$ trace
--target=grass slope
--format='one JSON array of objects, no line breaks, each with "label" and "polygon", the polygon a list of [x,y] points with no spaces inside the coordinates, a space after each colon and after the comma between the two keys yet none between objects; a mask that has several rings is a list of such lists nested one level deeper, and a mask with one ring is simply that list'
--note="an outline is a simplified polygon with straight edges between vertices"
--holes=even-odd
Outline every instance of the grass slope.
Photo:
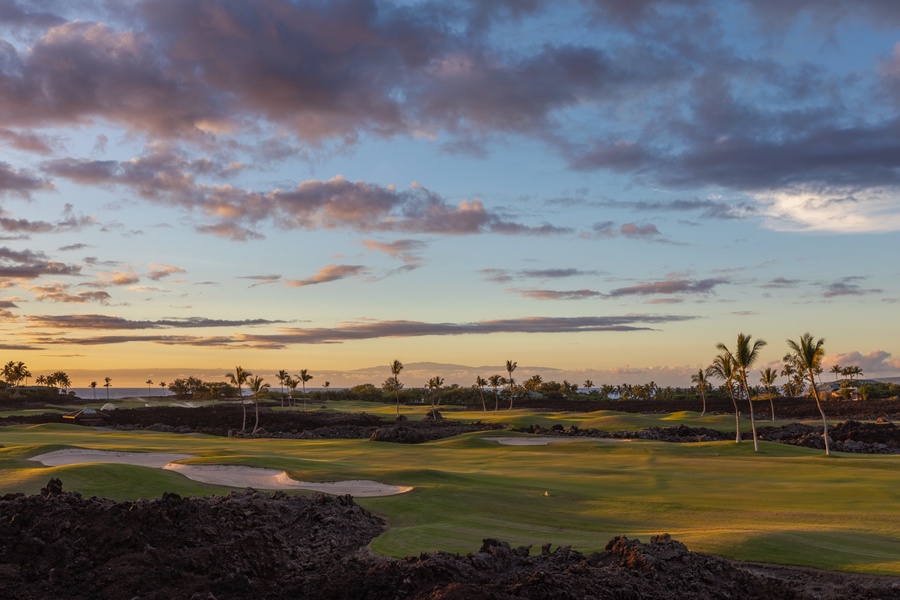
[{"label": "grass slope", "polygon": [[[174,472],[123,465],[76,465],[50,468],[26,458],[63,447],[187,453],[200,457],[196,461],[282,468],[299,480],[375,479],[386,483],[415,486],[416,490],[400,496],[358,499],[359,503],[391,520],[391,529],[372,544],[376,551],[397,557],[437,549],[464,552],[476,550],[485,536],[502,539],[516,545],[571,545],[582,552],[601,549],[613,534],[645,539],[666,531],[695,550],[733,558],[854,571],[900,575],[900,456],[837,455],[827,459],[819,451],[763,442],[758,456],[750,443],[671,444],[642,441],[620,443],[579,440],[543,446],[505,446],[489,439],[508,432],[470,434],[427,444],[407,446],[356,440],[250,440],[144,432],[116,432],[60,424],[0,428],[0,492],[36,493],[51,477],[61,477],[65,489],[120,499],[160,496],[165,490],[185,494],[218,494],[228,489],[193,482]],[[550,424],[568,419],[580,423],[622,423],[620,414],[555,415],[543,413],[517,416],[530,424],[544,418]],[[687,415],[638,415],[645,425],[697,424]]]}]

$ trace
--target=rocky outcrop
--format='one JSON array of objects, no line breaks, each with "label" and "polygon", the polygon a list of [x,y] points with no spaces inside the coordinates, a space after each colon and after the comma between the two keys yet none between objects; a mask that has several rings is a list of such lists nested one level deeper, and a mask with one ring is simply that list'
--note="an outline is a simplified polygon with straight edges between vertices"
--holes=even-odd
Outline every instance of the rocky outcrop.
[{"label": "rocky outcrop", "polygon": [[118,502],[63,491],[60,480],[51,480],[38,496],[6,495],[0,499],[0,597],[12,599],[63,598],[75,600],[155,600],[179,598],[203,600],[258,599],[420,599],[425,600],[502,599],[580,600],[586,598],[644,599],[711,598],[835,600],[839,598],[895,599],[900,596],[900,579],[736,562],[693,552],[667,535],[656,536],[647,543],[615,536],[603,551],[586,555],[565,547],[519,548],[488,538],[478,551],[463,555],[437,552],[399,559],[375,556],[365,548],[385,528],[385,522],[356,505],[351,497],[267,495],[251,490],[220,497],[186,498],[167,493],[161,499]]}]

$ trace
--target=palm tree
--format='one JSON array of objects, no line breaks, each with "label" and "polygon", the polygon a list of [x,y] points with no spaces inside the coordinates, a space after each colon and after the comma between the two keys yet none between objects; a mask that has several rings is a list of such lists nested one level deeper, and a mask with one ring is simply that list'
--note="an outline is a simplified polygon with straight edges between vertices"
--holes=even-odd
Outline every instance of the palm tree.
[{"label": "palm tree", "polygon": [[56,380],[58,384],[62,389],[63,393],[66,393],[67,389],[72,385],[68,374],[63,371],[57,371],[55,374]]},{"label": "palm tree", "polygon": [[733,403],[735,414],[735,420],[736,434],[735,443],[741,443],[741,435],[739,425],[739,412],[734,393],[734,381],[736,373],[736,369],[732,357],[726,353],[722,353],[715,357],[712,364],[709,368],[709,373],[714,376],[722,380],[728,391],[729,396]]},{"label": "palm tree", "polygon": [[706,391],[709,386],[708,377],[710,374],[710,367],[706,369],[699,369],[698,372],[691,376],[691,382],[697,386],[701,395],[702,403],[702,408],[701,417],[705,416],[706,406]]},{"label": "palm tree", "polygon": [[515,381],[512,376],[513,371],[517,368],[517,362],[508,360],[506,362],[506,368],[508,375],[507,382],[510,395],[510,403],[509,410],[512,410],[514,397]]},{"label": "palm tree", "polygon": [[313,376],[309,373],[307,369],[302,369],[300,372],[299,379],[302,385],[303,396],[304,404],[304,412],[307,407],[307,401],[305,389],[305,383],[313,379]]},{"label": "palm tree", "polygon": [[774,388],[775,390],[774,382],[778,375],[777,371],[768,366],[764,371],[760,371],[760,382],[764,387],[769,396],[772,422],[775,422],[774,405]]},{"label": "palm tree", "polygon": [[488,381],[480,376],[476,376],[475,386],[479,391],[483,406],[483,411],[486,412],[486,405],[483,392],[484,392],[484,387],[488,385]]},{"label": "palm tree", "polygon": [[323,385],[323,387],[327,389],[330,388],[331,382],[326,380]]},{"label": "palm tree", "polygon": [[292,377],[289,374],[285,381],[285,385],[290,389],[289,402],[290,405],[293,406],[293,396],[296,390],[296,387],[300,384],[300,380]]},{"label": "palm tree", "polygon": [[835,381],[839,380],[838,379],[838,376],[842,374],[843,368],[839,365],[836,364],[831,367],[830,372],[835,374]]},{"label": "palm tree", "polygon": [[722,342],[717,345],[718,349],[730,355],[737,369],[737,373],[739,377],[739,382],[742,386],[750,407],[751,425],[754,447],[754,451],[758,452],[758,441],[755,423],[755,417],[753,405],[747,380],[747,371],[757,359],[761,348],[767,344],[764,340],[759,339],[751,343],[752,336],[748,334],[739,333],[737,337],[735,351],[733,355]]},{"label": "palm tree", "polygon": [[149,379],[145,382],[148,386],[148,396],[151,397],[152,397],[151,385],[152,386],[153,385],[153,381],[150,379]]},{"label": "palm tree", "polygon": [[495,411],[497,411],[499,406],[499,397],[498,392],[499,388],[502,384],[503,379],[501,375],[496,374],[489,377],[489,383],[493,390],[495,398]]},{"label": "palm tree", "polygon": [[798,371],[808,374],[810,381],[812,394],[815,400],[823,422],[823,433],[826,456],[830,456],[830,450],[826,417],[821,404],[815,381],[816,370],[821,367],[822,360],[824,356],[824,337],[816,341],[811,334],[807,332],[800,337],[799,341],[787,340],[788,346],[792,351]]},{"label": "palm tree", "polygon": [[244,403],[242,391],[242,385],[247,382],[252,375],[250,371],[245,371],[242,367],[236,366],[233,373],[226,373],[225,375],[233,385],[237,386],[239,390],[239,396],[241,403],[243,414],[242,427],[241,432],[243,433],[246,429],[246,407]]},{"label": "palm tree", "polygon": [[392,385],[396,398],[396,407],[397,417],[400,417],[399,404],[399,392],[402,387],[399,381],[399,373],[403,370],[403,365],[400,361],[395,359],[391,364],[390,368],[392,375]]},{"label": "palm tree", "polygon": [[36,385],[46,385],[46,377],[43,375],[39,375],[36,379],[35,381]]},{"label": "palm tree", "polygon": [[161,394],[163,397],[165,396],[166,382],[162,381],[160,381],[159,384],[158,384],[162,391]]},{"label": "palm tree", "polygon": [[284,407],[284,389],[286,380],[290,377],[286,370],[281,369],[277,372],[276,376],[278,379],[280,384],[281,402],[281,406]]},{"label": "palm tree", "polygon": [[95,381],[91,381],[89,385],[89,386],[92,390],[93,395],[93,399],[96,400],[96,392],[97,382]]},{"label": "palm tree", "polygon": [[595,387],[593,381],[589,379],[587,379],[583,382],[582,387],[587,390],[587,393],[590,394],[593,387]]},{"label": "palm tree", "polygon": [[538,391],[543,383],[542,375],[535,374],[523,382],[523,388],[529,391]]},{"label": "palm tree", "polygon": [[435,376],[427,382],[427,386],[429,389],[429,395],[431,402],[431,410],[433,415],[435,409],[434,402],[434,391],[440,389],[444,382],[443,378],[439,376]]},{"label": "palm tree", "polygon": [[112,378],[108,376],[104,378],[105,383],[104,384],[105,389],[106,387],[107,393],[107,400],[109,400],[109,396]]},{"label": "palm tree", "polygon": [[254,402],[255,412],[255,420],[254,427],[250,435],[255,435],[258,429],[259,418],[258,405],[259,397],[271,386],[267,383],[263,383],[263,379],[258,376],[248,380],[249,385]]}]

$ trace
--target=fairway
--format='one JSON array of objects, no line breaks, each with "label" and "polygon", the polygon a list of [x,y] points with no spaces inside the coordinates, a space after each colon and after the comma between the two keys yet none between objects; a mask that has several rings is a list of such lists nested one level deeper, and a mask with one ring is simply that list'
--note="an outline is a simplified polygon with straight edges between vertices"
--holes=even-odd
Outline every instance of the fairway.
[{"label": "fairway", "polygon": [[[589,439],[542,445],[505,445],[489,438],[517,436],[509,431],[471,434],[413,446],[354,440],[304,440],[238,439],[141,431],[105,431],[70,424],[0,427],[0,492],[36,493],[52,477],[60,477],[66,490],[121,499],[158,496],[167,491],[183,494],[222,494],[234,489],[192,481],[177,472],[124,464],[81,464],[48,468],[27,458],[65,448],[173,453],[197,456],[185,463],[242,465],[285,470],[293,479],[316,482],[363,479],[416,488],[400,496],[356,499],[358,503],[390,520],[391,528],[371,544],[375,551],[397,557],[440,549],[463,553],[478,550],[484,537],[498,538],[514,545],[569,545],[582,552],[601,550],[613,535],[626,535],[647,541],[653,534],[669,533],[692,549],[731,558],[900,576],[900,456],[838,454],[828,459],[819,451],[763,442],[755,455],[751,443],[720,442],[676,444],[636,440],[628,443],[598,443]],[[607,417],[593,413],[568,416],[575,422],[595,421]],[[676,424],[665,415],[641,416],[658,424]],[[540,416],[553,422],[555,415]]]}]

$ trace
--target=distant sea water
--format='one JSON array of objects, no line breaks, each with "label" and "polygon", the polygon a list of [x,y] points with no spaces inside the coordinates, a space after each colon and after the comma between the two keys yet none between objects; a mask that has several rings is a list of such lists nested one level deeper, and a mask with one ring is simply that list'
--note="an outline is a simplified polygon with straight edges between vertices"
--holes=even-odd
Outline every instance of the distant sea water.
[{"label": "distant sea water", "polygon": [[154,386],[148,395],[148,387],[120,387],[110,386],[107,397],[107,389],[99,385],[96,389],[79,387],[73,388],[69,388],[68,391],[74,392],[78,397],[87,400],[93,400],[95,397],[97,400],[118,399],[133,397],[146,397],[152,394],[152,397],[159,398],[172,395],[169,390]]},{"label": "distant sea water", "polygon": [[[80,398],[84,400],[95,400],[118,399],[136,397],[146,397],[161,398],[174,395],[167,389],[160,388],[158,385],[152,387],[148,392],[148,387],[119,387],[111,386],[108,391],[109,395],[107,397],[107,389],[99,385],[96,389],[82,387],[68,388],[68,391],[72,391]],[[326,388],[316,388],[308,387],[307,391],[322,391]],[[244,387],[243,392],[245,396],[250,394],[248,389]],[[276,386],[269,391],[279,392],[279,387]],[[343,389],[331,387],[331,391]]]}]

